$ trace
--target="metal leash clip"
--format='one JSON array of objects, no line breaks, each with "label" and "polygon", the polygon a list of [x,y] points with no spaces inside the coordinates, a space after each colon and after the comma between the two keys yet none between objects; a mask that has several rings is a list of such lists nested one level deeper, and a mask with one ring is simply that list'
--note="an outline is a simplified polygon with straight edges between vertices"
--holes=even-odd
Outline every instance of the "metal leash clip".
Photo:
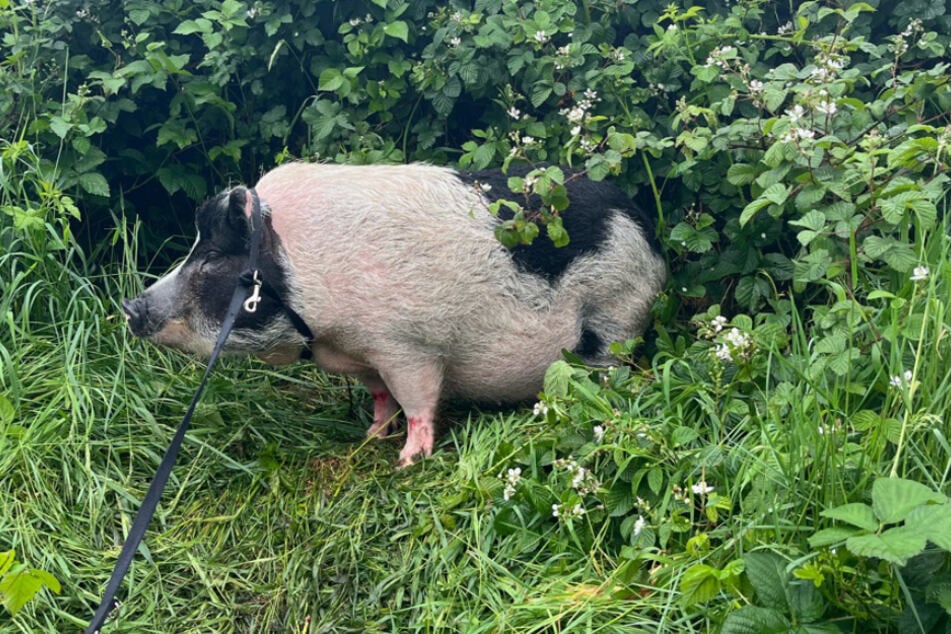
[{"label": "metal leash clip", "polygon": [[259,272],[256,268],[253,273],[252,284],[252,294],[247,298],[243,304],[244,310],[249,313],[254,313],[257,309],[258,305],[261,300],[261,293],[262,283],[259,276]]}]

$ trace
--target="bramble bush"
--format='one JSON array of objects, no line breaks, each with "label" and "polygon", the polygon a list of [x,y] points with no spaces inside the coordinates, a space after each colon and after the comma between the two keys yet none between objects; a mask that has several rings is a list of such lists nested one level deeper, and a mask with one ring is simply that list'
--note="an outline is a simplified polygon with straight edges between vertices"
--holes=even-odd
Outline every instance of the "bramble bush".
[{"label": "bramble bush", "polygon": [[[26,167],[16,156],[33,151],[28,191],[3,199],[4,247],[46,252],[71,228],[92,246],[119,210],[145,219],[143,254],[189,223],[194,203],[233,180],[253,181],[262,170],[291,158],[353,162],[429,161],[469,169],[524,163],[530,171],[509,181],[513,191],[540,195],[539,209],[503,201],[499,237],[507,246],[538,239],[566,242],[559,216],[572,213],[563,185],[572,167],[595,179],[611,178],[658,216],[657,232],[672,274],[647,346],[618,344],[619,367],[593,371],[568,361],[552,366],[532,423],[496,448],[471,493],[490,508],[495,533],[540,540],[552,553],[591,553],[620,602],[677,588],[680,625],[726,631],[945,631],[951,619],[949,386],[948,241],[951,4],[947,2],[696,2],[624,1],[327,2],[215,0],[9,3],[0,0],[0,132],[5,192]],[[660,615],[671,609],[666,597],[653,606]],[[16,275],[43,275],[20,263]]]}]

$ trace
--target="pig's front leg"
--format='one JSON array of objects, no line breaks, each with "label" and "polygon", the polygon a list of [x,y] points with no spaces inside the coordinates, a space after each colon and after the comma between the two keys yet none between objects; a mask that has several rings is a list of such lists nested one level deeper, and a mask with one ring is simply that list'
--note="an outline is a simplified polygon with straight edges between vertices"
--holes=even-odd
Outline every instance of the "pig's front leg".
[{"label": "pig's front leg", "polygon": [[384,382],[376,374],[359,376],[369,391],[374,402],[373,417],[373,423],[367,431],[367,438],[382,438],[391,433],[395,418],[399,409],[399,405],[392,395]]},{"label": "pig's front leg", "polygon": [[442,365],[436,360],[423,360],[404,365],[391,371],[381,368],[380,375],[392,395],[402,408],[407,420],[407,440],[401,452],[399,461],[400,467],[406,467],[414,463],[417,456],[428,456],[432,453],[434,442],[434,419],[440,395],[442,380]]}]

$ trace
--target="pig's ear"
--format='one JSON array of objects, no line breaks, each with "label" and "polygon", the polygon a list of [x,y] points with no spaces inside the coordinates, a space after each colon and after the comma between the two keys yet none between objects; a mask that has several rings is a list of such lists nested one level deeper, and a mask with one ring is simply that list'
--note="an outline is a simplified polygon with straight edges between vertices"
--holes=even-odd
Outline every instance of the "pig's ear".
[{"label": "pig's ear", "polygon": [[235,221],[239,221],[243,218],[249,218],[251,210],[248,207],[248,189],[242,186],[237,186],[230,190],[228,198],[228,212],[229,218],[233,218]]},{"label": "pig's ear", "polygon": [[242,186],[237,186],[228,192],[226,217],[228,226],[238,235],[243,237],[247,235],[249,231],[249,218],[251,211],[248,205],[248,189]]}]

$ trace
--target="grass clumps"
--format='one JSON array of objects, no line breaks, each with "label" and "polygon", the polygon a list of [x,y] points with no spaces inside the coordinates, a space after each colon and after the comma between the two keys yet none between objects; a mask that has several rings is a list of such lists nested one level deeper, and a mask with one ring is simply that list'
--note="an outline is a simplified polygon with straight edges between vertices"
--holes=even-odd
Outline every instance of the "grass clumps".
[{"label": "grass clumps", "polygon": [[517,161],[531,166],[518,184],[547,203],[545,210],[516,209],[501,233],[508,241],[563,240],[564,172],[542,164],[571,165],[595,179],[611,177],[655,214],[672,281],[658,300],[647,342],[618,343],[616,368],[586,369],[569,358],[552,366],[536,405],[496,412],[453,407],[435,456],[401,472],[393,469],[399,441],[366,442],[368,395],[305,364],[275,370],[253,361],[227,360],[213,375],[161,505],[120,594],[123,604],[108,632],[945,632],[951,622],[951,426],[948,191],[951,93],[947,62],[949,10],[940,3],[909,0],[887,12],[871,3],[710,2],[683,8],[652,0],[475,4],[471,7],[374,2],[349,15],[333,3],[198,1],[177,9],[144,0],[99,16],[63,3],[0,3],[0,53],[0,523],[0,632],[71,632],[86,626],[142,496],[203,369],[200,362],[129,339],[117,303],[141,289],[139,274],[177,226],[173,206],[186,216],[205,193],[294,155],[353,162],[423,160],[471,169]]}]

